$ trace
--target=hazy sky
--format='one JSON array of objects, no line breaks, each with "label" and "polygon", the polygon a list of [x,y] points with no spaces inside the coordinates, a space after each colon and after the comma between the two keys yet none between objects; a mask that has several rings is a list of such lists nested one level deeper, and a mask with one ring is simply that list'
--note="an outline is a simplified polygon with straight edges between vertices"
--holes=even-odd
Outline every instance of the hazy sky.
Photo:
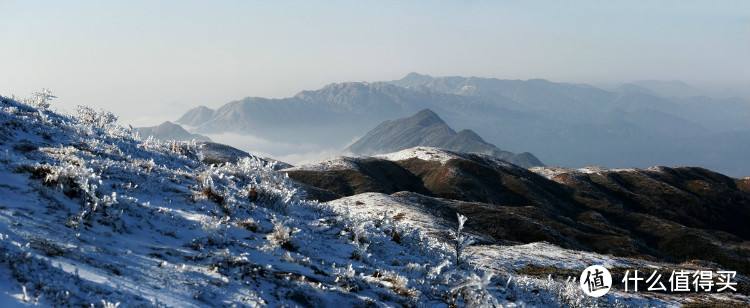
[{"label": "hazy sky", "polygon": [[472,75],[505,78],[544,78],[559,81],[603,83],[642,79],[678,79],[696,83],[738,86],[750,86],[750,1],[366,1],[14,1],[0,0],[0,94],[23,96],[42,87],[51,88],[59,97],[60,106],[87,104],[118,112],[125,122],[141,125],[177,118],[186,109],[199,104],[214,106],[246,96],[282,97],[337,81],[397,79],[411,70],[434,75]]}]

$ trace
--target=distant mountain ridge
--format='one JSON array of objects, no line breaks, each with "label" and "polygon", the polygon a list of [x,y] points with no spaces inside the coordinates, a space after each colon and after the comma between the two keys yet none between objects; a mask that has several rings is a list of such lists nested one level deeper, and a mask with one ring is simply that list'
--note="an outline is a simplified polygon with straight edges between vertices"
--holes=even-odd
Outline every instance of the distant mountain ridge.
[{"label": "distant mountain ridge", "polygon": [[460,152],[477,153],[491,155],[520,166],[525,167],[543,166],[542,162],[530,153],[517,154],[501,150],[494,145],[485,141],[475,132],[471,130],[463,130],[456,132],[441,119],[436,113],[429,109],[424,109],[409,117],[383,122],[347,148],[350,152],[360,155],[371,155],[389,153],[418,146],[437,147]]},{"label": "distant mountain ridge", "polygon": [[[438,77],[412,73],[398,80],[377,82],[347,82],[331,84],[317,90],[303,91],[292,97],[276,99],[251,97],[229,103],[214,110],[201,106],[188,112],[177,122],[191,127],[194,132],[205,134],[237,133],[251,135],[274,142],[315,144],[321,147],[341,149],[383,121],[409,116],[423,109],[433,109],[448,125],[472,130],[489,143],[501,145],[504,149],[529,151],[549,165],[576,167],[595,165],[610,167],[645,167],[653,165],[702,166],[734,176],[750,175],[750,161],[740,158],[747,155],[750,142],[750,102],[737,98],[712,98],[703,96],[675,95],[664,96],[645,87],[656,83],[640,83],[610,91],[584,84],[554,82],[541,79],[517,80],[471,77]],[[679,83],[668,90],[680,89]]]},{"label": "distant mountain ridge", "polygon": [[211,141],[211,138],[198,134],[192,134],[179,125],[168,121],[166,121],[159,125],[150,127],[140,127],[135,130],[144,138],[145,138],[150,136],[160,140],[167,140],[188,141],[192,140],[201,141]]}]

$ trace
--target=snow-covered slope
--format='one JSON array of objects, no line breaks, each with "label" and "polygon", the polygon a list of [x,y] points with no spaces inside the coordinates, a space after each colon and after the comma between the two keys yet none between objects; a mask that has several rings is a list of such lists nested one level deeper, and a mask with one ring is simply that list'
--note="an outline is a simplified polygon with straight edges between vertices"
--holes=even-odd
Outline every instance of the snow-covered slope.
[{"label": "snow-covered slope", "polygon": [[452,159],[461,158],[464,153],[460,153],[433,147],[425,147],[419,146],[391,153],[373,156],[376,157],[394,161],[405,160],[414,158],[427,161],[436,161],[443,164]]},{"label": "snow-covered slope", "polygon": [[444,164],[453,159],[477,159],[493,165],[506,167],[507,168],[520,168],[496,157],[490,155],[474,153],[466,153],[458,152],[432,147],[425,147],[419,146],[391,153],[372,156],[374,157],[394,161],[399,161],[411,159],[418,159],[426,161],[432,161]]},{"label": "snow-covered slope", "polygon": [[[526,305],[545,306],[554,306],[565,304],[581,307],[602,306],[661,306],[678,305],[671,299],[646,298],[618,292],[612,292],[603,298],[597,299],[586,297],[574,282],[567,277],[547,277],[540,279],[517,274],[515,272],[525,266],[533,266],[551,268],[561,271],[572,269],[580,270],[591,264],[601,264],[609,267],[616,266],[657,266],[645,261],[607,256],[591,253],[567,250],[548,243],[531,243],[533,244],[506,246],[480,244],[469,246],[466,253],[474,273],[459,272],[465,282],[478,283],[482,280],[476,273],[490,274],[494,277],[484,288],[496,296],[496,291],[504,298],[519,296]],[[411,200],[377,193],[365,193],[329,202],[341,215],[345,215],[356,221],[364,228],[377,228],[379,222],[383,221],[394,225],[393,229],[403,237],[416,238],[415,242],[428,243],[432,247],[452,247],[453,240],[450,234],[456,227],[456,222],[439,220],[430,214],[430,210]],[[479,243],[486,242],[481,235],[476,234],[472,235]],[[448,265],[444,270],[448,273],[455,269]]]},{"label": "snow-covered slope", "polygon": [[358,168],[356,162],[358,158],[346,157],[343,156],[335,158],[318,162],[296,166],[284,169],[281,171],[322,171],[345,170],[355,170]]},{"label": "snow-covered slope", "polygon": [[[306,306],[359,305],[396,306],[417,304],[444,306],[451,302],[485,301],[501,297],[501,287],[489,293],[473,287],[462,287],[459,294],[455,289],[476,271],[473,267],[457,268],[452,264],[450,250],[443,244],[405,233],[400,239],[394,238],[394,227],[390,221],[359,223],[368,216],[349,215],[335,206],[304,201],[304,195],[286,177],[261,160],[249,158],[215,167],[201,163],[195,143],[140,141],[133,138],[131,132],[114,124],[111,115],[83,108],[79,117],[61,115],[2,98],[0,117],[0,266],[2,301],[17,304],[88,306],[121,303],[125,305],[208,306],[234,305],[245,306],[301,305]],[[247,196],[248,186],[257,187],[261,199],[251,203]]]},{"label": "snow-covered slope", "polygon": [[[457,267],[449,236],[445,236],[453,227],[451,222],[436,221],[409,202],[378,194],[359,195],[327,204],[305,201],[305,194],[283,174],[274,170],[274,164],[250,157],[217,166],[202,163],[196,143],[134,140],[132,132],[116,125],[113,115],[81,107],[78,117],[65,116],[0,97],[0,301],[0,305],[81,306],[172,306],[187,307],[210,306],[439,306],[533,305],[647,303],[641,298],[627,298],[614,295],[595,301],[584,297],[574,284],[520,277],[507,284],[510,275],[504,267],[514,262],[496,260],[512,256],[502,251],[523,251],[523,247],[470,248],[471,263]],[[259,199],[251,202],[247,195],[250,187],[258,189]],[[657,300],[648,303],[657,305],[669,303]],[[485,255],[496,262],[480,261]]]},{"label": "snow-covered slope", "polygon": [[[383,233],[358,233],[351,220],[338,215],[327,206],[302,200],[303,195],[287,178],[259,160],[247,159],[217,167],[202,164],[195,155],[195,144],[143,142],[132,138],[130,132],[92,114],[89,119],[71,117],[33,108],[2,98],[0,142],[0,234],[0,272],[3,290],[25,303],[48,305],[101,305],[120,302],[126,305],[209,306],[303,305],[312,306],[350,305],[372,303],[391,306],[445,301],[439,295],[450,290],[455,278],[442,282],[428,279],[426,271],[410,271],[412,267],[432,268],[443,262],[442,253],[425,254],[426,246],[398,244]],[[260,198],[256,203],[247,199],[248,186],[258,187]],[[368,250],[364,243],[378,243]]]},{"label": "snow-covered slope", "polygon": [[[499,166],[505,166],[511,168],[521,168],[493,156],[485,154],[471,153],[464,153],[433,147],[418,146],[390,153],[375,155],[371,157],[373,158],[391,161],[399,161],[412,159],[416,159],[444,164],[453,159],[478,159]],[[335,158],[316,162],[282,169],[281,171],[324,171],[347,170],[359,170],[358,164],[368,157],[354,157],[340,156]]]}]

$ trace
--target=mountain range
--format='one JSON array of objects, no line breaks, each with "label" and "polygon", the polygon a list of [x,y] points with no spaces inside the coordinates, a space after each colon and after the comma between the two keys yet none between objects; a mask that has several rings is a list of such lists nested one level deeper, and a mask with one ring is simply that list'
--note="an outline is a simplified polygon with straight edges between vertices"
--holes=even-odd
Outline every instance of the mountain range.
[{"label": "mountain range", "polygon": [[436,147],[460,152],[488,154],[523,167],[543,166],[542,162],[537,159],[533,154],[527,152],[519,154],[501,150],[494,145],[486,142],[478,134],[471,130],[463,130],[456,132],[449,126],[435,113],[427,108],[409,117],[383,122],[347,148],[348,152],[361,155],[373,155],[393,152],[418,146]]},{"label": "mountain range", "polygon": [[[702,96],[676,96],[646,82],[642,82],[607,90],[584,84],[562,83],[539,79],[521,80],[469,77],[436,77],[412,73],[398,80],[381,82],[355,82],[335,83],[313,91],[303,91],[292,97],[277,99],[251,97],[228,103],[215,110],[205,107],[199,107],[189,111],[177,121],[202,134],[237,133],[285,143],[312,143],[331,148],[341,149],[383,121],[405,117],[428,107],[441,116],[449,126],[469,129],[484,137],[486,141],[512,152],[529,151],[549,165],[577,167],[591,165],[610,167],[646,167],[654,165],[692,165],[705,167],[735,176],[750,175],[750,162],[745,158],[750,151],[750,102],[737,98],[713,98]],[[669,90],[681,88],[672,86]]]}]

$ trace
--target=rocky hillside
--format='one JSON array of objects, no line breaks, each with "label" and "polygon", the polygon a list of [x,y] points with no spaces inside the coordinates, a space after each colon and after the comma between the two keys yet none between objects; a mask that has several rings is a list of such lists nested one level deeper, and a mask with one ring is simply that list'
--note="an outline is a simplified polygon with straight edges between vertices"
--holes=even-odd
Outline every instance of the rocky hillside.
[{"label": "rocky hillside", "polygon": [[611,170],[591,168],[577,170],[539,167],[528,170],[506,163],[491,156],[459,153],[422,147],[370,158],[344,158],[319,164],[284,169],[292,179],[327,192],[317,197],[324,199],[370,192],[389,194],[429,208],[430,212],[448,219],[456,211],[468,215],[470,228],[495,240],[522,243],[545,241],[565,248],[656,260],[675,262],[698,260],[710,261],[742,271],[750,271],[750,229],[745,222],[750,220],[750,200],[746,180],[736,180],[702,168],[665,168]]},{"label": "rocky hillside", "polygon": [[450,127],[432,110],[425,109],[409,117],[383,122],[348,147],[346,151],[360,155],[371,155],[389,153],[419,146],[435,147],[460,152],[487,154],[523,167],[544,166],[531,152],[518,154],[501,150],[494,145],[485,141],[472,130],[464,130],[457,132]]}]

